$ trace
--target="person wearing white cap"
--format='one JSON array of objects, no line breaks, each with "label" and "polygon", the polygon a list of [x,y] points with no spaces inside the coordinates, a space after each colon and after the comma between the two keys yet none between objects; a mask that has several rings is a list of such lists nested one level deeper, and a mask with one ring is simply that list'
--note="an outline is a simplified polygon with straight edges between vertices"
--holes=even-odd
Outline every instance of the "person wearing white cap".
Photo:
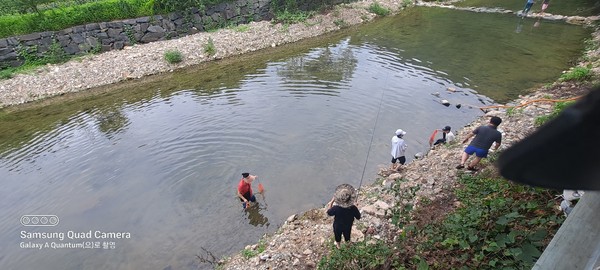
[{"label": "person wearing white cap", "polygon": [[[397,170],[400,166],[405,164],[406,160],[405,156],[405,152],[407,148],[407,145],[403,138],[403,136],[407,133],[401,129],[397,129],[395,133],[396,134],[391,141],[392,145],[391,152],[392,157],[391,164],[391,170]],[[398,161],[399,165],[396,164]]]}]

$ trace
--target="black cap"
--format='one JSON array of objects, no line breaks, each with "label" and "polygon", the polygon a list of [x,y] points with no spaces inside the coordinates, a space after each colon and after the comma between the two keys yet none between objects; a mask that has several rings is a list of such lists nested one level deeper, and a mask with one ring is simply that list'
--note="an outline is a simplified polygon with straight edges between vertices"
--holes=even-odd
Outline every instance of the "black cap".
[{"label": "black cap", "polygon": [[249,173],[245,172],[243,173],[242,174],[243,178],[247,178],[249,175]]},{"label": "black cap", "polygon": [[446,126],[441,130],[446,131],[450,131],[451,129],[451,127],[450,126]]}]

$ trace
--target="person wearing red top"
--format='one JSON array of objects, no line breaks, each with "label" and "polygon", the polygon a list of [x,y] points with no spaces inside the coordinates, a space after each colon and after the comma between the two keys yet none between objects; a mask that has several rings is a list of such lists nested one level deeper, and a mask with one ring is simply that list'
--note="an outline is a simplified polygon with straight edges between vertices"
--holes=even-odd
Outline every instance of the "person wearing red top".
[{"label": "person wearing red top", "polygon": [[238,187],[237,194],[241,201],[244,209],[250,206],[250,202],[256,202],[256,199],[253,193],[252,189],[251,184],[254,180],[256,177],[255,175],[251,175],[248,173],[242,173],[242,177],[238,185]]}]

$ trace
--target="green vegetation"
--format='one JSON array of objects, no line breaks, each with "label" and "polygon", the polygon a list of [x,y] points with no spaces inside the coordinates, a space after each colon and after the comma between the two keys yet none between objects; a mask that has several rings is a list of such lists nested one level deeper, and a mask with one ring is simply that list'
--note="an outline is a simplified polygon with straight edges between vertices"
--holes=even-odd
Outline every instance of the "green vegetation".
[{"label": "green vegetation", "polygon": [[257,249],[244,249],[241,254],[242,254],[243,257],[247,259],[251,258],[265,251],[266,247],[265,243],[261,240],[258,244],[256,248]]},{"label": "green vegetation", "polygon": [[237,32],[248,32],[246,31],[250,30],[250,26],[248,25],[239,25],[234,27],[233,26],[233,30]]},{"label": "green vegetation", "polygon": [[541,116],[537,117],[534,121],[534,125],[537,127],[541,126],[551,120],[558,116],[565,108],[575,103],[573,102],[575,101],[569,101],[567,102],[556,102],[554,105],[552,112],[548,115]]},{"label": "green vegetation", "polygon": [[207,6],[232,1],[230,0],[94,0],[80,0],[76,1],[56,0],[0,0],[0,38],[37,32],[56,31],[79,25],[83,25],[95,22],[106,22],[116,20],[163,14],[175,11],[182,11],[186,13],[193,7],[203,10]]},{"label": "green vegetation", "polygon": [[139,17],[153,15],[152,2],[147,0],[107,0],[103,1],[86,3],[78,5],[62,6],[34,13],[18,14],[13,14],[0,16],[0,37],[5,37],[45,31],[56,31],[78,25],[82,25],[95,22],[100,22]]},{"label": "green vegetation", "polygon": [[559,79],[561,81],[583,81],[588,80],[592,78],[593,73],[590,68],[586,67],[579,67],[579,66],[571,69],[567,72],[561,75]]},{"label": "green vegetation", "polygon": [[363,241],[364,242],[353,243],[349,245],[343,245],[341,249],[335,248],[332,242],[329,243],[332,251],[328,257],[323,257],[318,264],[318,269],[330,270],[361,269],[375,269],[385,263],[388,258],[392,255],[392,250],[382,242],[375,242],[371,244]]},{"label": "green vegetation", "polygon": [[166,61],[170,64],[173,64],[180,63],[183,59],[182,53],[177,50],[169,50],[164,53],[164,57]]},{"label": "green vegetation", "polygon": [[285,11],[279,11],[275,12],[275,17],[273,21],[273,23],[293,24],[295,23],[304,22],[315,14],[314,12],[310,12],[300,11],[291,12],[287,10],[283,10]]},{"label": "green vegetation", "polygon": [[[565,218],[555,207],[554,195],[551,191],[518,185],[501,178],[493,169],[485,169],[476,175],[464,174],[459,177],[460,187],[448,192],[447,197],[431,200],[422,200],[419,208],[412,210],[412,205],[397,205],[392,210],[392,220],[403,231],[395,241],[388,243],[382,242],[367,244],[371,241],[356,243],[338,250],[332,247],[329,255],[320,260],[319,269],[397,269],[530,269]],[[413,197],[416,190],[402,190],[394,187],[390,192],[402,201],[406,201]],[[493,157],[486,164],[493,162]]]},{"label": "green vegetation", "polygon": [[204,52],[210,56],[213,56],[215,53],[216,55],[216,46],[215,46],[213,41],[212,38],[209,38],[206,44],[204,44]]},{"label": "green vegetation", "polygon": [[345,20],[341,19],[336,19],[334,22],[335,25],[341,28],[343,28],[348,27],[348,23]]},{"label": "green vegetation", "polygon": [[511,107],[506,109],[506,114],[508,117],[523,113],[524,109],[523,108],[519,108]]},{"label": "green vegetation", "polygon": [[411,0],[403,0],[402,3],[402,5],[403,7],[407,7],[413,5],[413,1]]},{"label": "green vegetation", "polygon": [[379,16],[386,16],[390,14],[390,10],[384,7],[378,3],[376,1],[369,6],[368,11],[375,14]]}]

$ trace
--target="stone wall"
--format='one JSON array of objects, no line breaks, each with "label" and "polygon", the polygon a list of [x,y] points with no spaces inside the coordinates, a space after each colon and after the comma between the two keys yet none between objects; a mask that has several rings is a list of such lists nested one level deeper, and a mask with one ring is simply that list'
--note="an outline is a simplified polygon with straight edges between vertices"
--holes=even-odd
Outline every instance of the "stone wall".
[{"label": "stone wall", "polygon": [[[204,10],[192,9],[190,13],[175,12],[165,15],[159,15],[109,22],[93,23],[73,27],[57,31],[40,32],[0,39],[0,69],[6,67],[18,67],[24,63],[26,55],[41,57],[45,56],[50,57],[62,54],[77,55],[123,49],[124,47],[140,43],[147,43],[160,40],[172,39],[204,31],[231,25],[243,24],[253,21],[270,20],[274,16],[271,7],[271,0],[237,0],[229,3],[223,3],[209,7]],[[299,8],[303,10],[308,10],[316,8],[324,4],[334,4],[342,2],[337,0],[330,1],[303,0],[298,2]]]}]

